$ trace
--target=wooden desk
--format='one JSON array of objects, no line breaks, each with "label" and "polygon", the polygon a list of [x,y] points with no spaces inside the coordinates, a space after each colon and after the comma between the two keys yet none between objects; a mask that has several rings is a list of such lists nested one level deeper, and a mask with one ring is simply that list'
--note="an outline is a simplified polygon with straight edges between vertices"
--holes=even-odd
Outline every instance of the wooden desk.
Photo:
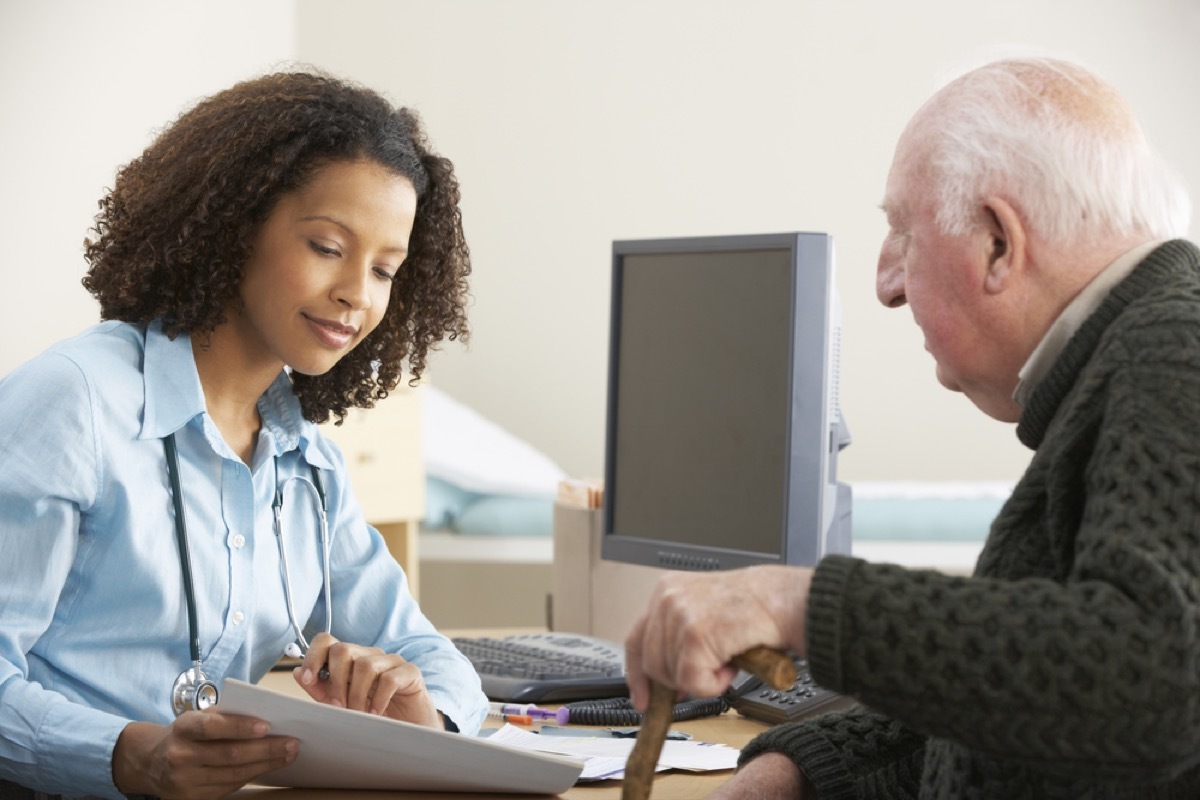
[{"label": "wooden desk", "polygon": [[[761,723],[746,719],[732,711],[723,715],[676,723],[672,728],[692,734],[695,740],[726,744],[740,749],[766,727]],[[656,774],[651,800],[696,800],[704,797],[730,778],[731,771],[697,773],[669,771]],[[334,790],[284,789],[250,786],[231,796],[240,800],[330,800],[343,797],[343,793]],[[621,781],[603,781],[576,785],[558,797],[574,800],[615,800],[621,796]],[[357,800],[384,800],[388,798],[427,798],[431,800],[476,800],[485,795],[436,792],[355,791],[352,796]],[[272,689],[303,695],[289,672],[272,672],[260,683]],[[488,718],[485,727],[499,724],[499,720]],[[498,794],[494,797],[512,796]]]}]

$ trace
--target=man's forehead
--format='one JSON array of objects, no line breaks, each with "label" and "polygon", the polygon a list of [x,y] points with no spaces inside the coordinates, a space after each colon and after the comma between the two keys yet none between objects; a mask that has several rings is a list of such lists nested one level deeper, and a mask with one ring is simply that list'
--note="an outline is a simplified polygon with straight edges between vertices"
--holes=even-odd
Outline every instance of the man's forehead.
[{"label": "man's forehead", "polygon": [[903,141],[897,145],[896,153],[886,180],[884,195],[879,205],[889,221],[904,221],[910,212],[911,194],[913,190],[911,184],[915,176],[913,170],[914,164],[910,148],[905,147]]}]

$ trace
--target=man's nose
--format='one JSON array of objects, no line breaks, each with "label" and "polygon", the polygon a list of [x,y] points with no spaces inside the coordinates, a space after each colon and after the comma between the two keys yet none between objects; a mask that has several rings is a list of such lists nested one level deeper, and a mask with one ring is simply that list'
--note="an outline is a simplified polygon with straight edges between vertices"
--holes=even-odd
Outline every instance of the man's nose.
[{"label": "man's nose", "polygon": [[877,267],[876,291],[878,300],[884,305],[890,308],[897,308],[906,305],[904,260],[900,252],[899,242],[890,235],[882,244]]}]

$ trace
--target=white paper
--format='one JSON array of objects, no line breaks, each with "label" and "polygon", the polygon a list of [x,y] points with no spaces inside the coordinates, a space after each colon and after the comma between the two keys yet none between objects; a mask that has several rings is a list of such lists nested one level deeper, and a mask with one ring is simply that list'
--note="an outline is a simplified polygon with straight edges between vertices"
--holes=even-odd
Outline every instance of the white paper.
[{"label": "white paper", "polygon": [[331,706],[231,679],[222,685],[219,707],[223,712],[258,717],[270,723],[271,733],[292,736],[301,741],[298,757],[291,765],[255,779],[261,785],[339,789],[365,789],[552,794],[564,792],[576,782],[584,766],[581,759],[511,747],[498,742],[452,733]]},{"label": "white paper", "polygon": [[[488,738],[489,740],[534,751],[582,757],[586,760],[580,780],[618,779],[623,777],[624,765],[635,743],[635,739],[600,736],[590,738],[539,734],[510,725],[506,725]],[[740,751],[727,745],[690,741],[667,740],[664,744],[655,770],[679,769],[691,771],[709,771],[735,769]]]}]

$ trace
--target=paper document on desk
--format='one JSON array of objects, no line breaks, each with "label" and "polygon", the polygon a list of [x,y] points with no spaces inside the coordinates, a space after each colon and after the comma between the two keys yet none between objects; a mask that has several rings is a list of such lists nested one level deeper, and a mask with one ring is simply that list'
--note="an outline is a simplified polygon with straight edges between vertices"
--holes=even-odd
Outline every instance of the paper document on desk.
[{"label": "paper document on desk", "polygon": [[[531,750],[586,758],[580,780],[621,779],[624,774],[624,766],[636,740],[629,738],[615,738],[599,735],[594,738],[583,738],[543,735],[507,724],[490,736],[488,740]],[[710,771],[735,769],[740,751],[727,745],[690,741],[665,741],[655,770],[679,769],[691,771]]]},{"label": "paper document on desk", "polygon": [[513,747],[489,740],[452,733],[322,704],[303,697],[288,695],[232,679],[224,681],[218,707],[223,712],[257,717],[269,722],[272,734],[292,736],[300,741],[299,756],[291,765],[257,778],[255,783],[272,786],[342,789],[371,789],[544,794],[563,793],[575,783],[584,766],[581,759]]}]

